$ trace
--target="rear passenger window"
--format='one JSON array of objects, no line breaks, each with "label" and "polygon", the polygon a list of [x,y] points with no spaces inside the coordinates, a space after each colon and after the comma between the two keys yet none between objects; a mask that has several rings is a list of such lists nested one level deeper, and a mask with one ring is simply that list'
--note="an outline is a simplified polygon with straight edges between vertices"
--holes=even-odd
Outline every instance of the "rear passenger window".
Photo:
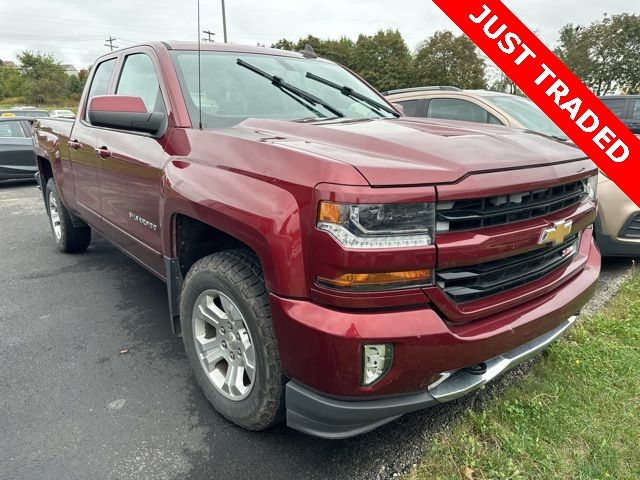
[{"label": "rear passenger window", "polygon": [[632,113],[632,118],[635,120],[640,120],[640,99],[636,99],[633,104]]},{"label": "rear passenger window", "polygon": [[404,114],[409,117],[414,117],[418,116],[418,112],[421,100],[407,100],[405,101],[392,102],[398,104],[402,106],[404,111]]},{"label": "rear passenger window", "polygon": [[22,138],[26,136],[21,126],[19,121],[4,121],[0,123],[0,138],[18,137]]},{"label": "rear passenger window", "polygon": [[619,118],[623,118],[625,106],[626,106],[626,99],[602,99],[602,102]]},{"label": "rear passenger window", "polygon": [[161,93],[158,80],[152,60],[147,54],[134,54],[127,57],[118,83],[116,93],[120,95],[128,95],[142,98],[148,112],[164,112],[166,111],[163,99]]},{"label": "rear passenger window", "polygon": [[427,117],[432,118],[466,121],[478,123],[489,123],[489,112],[475,104],[466,100],[445,98],[439,99],[431,99],[429,104]]},{"label": "rear passenger window", "polygon": [[[87,100],[87,107],[90,101],[93,97],[107,94],[110,81],[116,63],[116,59],[111,59],[101,63],[96,67],[96,71],[93,77]],[[85,113],[85,119],[88,117]]]}]

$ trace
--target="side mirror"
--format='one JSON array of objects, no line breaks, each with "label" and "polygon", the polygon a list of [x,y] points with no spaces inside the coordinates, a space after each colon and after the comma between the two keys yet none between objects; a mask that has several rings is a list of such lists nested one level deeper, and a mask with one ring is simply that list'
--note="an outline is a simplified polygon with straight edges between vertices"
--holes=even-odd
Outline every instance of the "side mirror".
[{"label": "side mirror", "polygon": [[396,103],[391,103],[392,106],[400,113],[404,116],[405,116],[404,108],[402,104]]},{"label": "side mirror", "polygon": [[95,126],[111,128],[122,130],[147,133],[157,136],[161,135],[166,127],[167,121],[167,115],[159,112],[148,112],[142,99],[139,97],[119,95],[106,95],[102,96],[96,96],[91,99],[88,108],[88,118],[90,123]]}]

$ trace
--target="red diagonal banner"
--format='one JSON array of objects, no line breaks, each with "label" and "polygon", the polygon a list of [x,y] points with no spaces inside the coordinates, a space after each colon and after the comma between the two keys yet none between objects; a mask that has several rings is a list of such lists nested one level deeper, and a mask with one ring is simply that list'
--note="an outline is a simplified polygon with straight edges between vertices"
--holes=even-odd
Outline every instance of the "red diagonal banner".
[{"label": "red diagonal banner", "polygon": [[617,184],[636,204],[640,205],[640,189],[637,183],[640,170],[640,141],[509,9],[500,0],[433,0],[513,82],[555,122],[576,145],[597,164],[601,171]]}]

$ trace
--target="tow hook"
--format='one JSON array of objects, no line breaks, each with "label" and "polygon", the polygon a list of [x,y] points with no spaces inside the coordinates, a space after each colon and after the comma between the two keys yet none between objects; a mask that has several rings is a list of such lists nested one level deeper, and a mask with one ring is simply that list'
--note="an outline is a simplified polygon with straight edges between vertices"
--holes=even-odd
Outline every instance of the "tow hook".
[{"label": "tow hook", "polygon": [[463,370],[468,373],[473,375],[477,375],[479,376],[484,375],[487,371],[487,367],[486,363],[483,362],[476,365],[465,368]]}]

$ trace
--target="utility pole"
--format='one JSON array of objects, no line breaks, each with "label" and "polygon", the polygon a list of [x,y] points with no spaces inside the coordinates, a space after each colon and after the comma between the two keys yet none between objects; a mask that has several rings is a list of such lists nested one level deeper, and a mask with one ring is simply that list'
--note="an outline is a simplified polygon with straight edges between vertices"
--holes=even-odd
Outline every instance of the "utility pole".
[{"label": "utility pole", "polygon": [[214,34],[216,33],[206,30],[204,31],[201,32],[209,37],[207,38],[203,38],[202,40],[204,41],[213,42],[212,36],[216,35]]},{"label": "utility pole", "polygon": [[118,46],[114,45],[114,41],[118,40],[117,39],[110,36],[109,38],[104,41],[107,42],[103,45],[109,48],[112,52],[116,49],[119,48]]},{"label": "utility pole", "polygon": [[227,29],[226,16],[225,0],[221,0],[222,6],[223,27],[224,35],[224,43],[228,43]]}]

